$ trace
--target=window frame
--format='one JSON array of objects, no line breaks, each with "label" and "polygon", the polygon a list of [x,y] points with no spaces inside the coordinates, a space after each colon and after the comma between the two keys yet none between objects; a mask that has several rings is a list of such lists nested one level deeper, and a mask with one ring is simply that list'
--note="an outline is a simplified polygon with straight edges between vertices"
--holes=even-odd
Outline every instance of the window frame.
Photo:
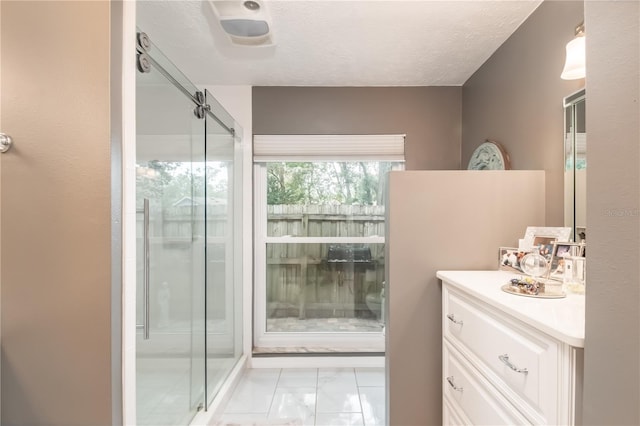
[{"label": "window frame", "polygon": [[[267,244],[289,243],[302,244],[324,243],[347,244],[367,243],[372,244],[385,244],[385,236],[357,237],[317,237],[267,236],[267,163],[272,161],[283,162],[354,161],[367,161],[392,162],[398,164],[391,170],[404,170],[404,135],[394,135],[300,136],[265,136],[255,135],[254,140],[254,148],[257,140],[278,141],[277,149],[265,154],[264,144],[254,155],[254,299],[253,343],[255,348],[300,348],[304,347],[316,350],[320,349],[347,352],[384,352],[385,348],[384,332],[320,332],[316,331],[300,332],[267,332],[266,278],[267,274]],[[287,151],[287,142],[294,143],[301,138],[323,144],[329,153],[333,152],[332,143],[340,143],[349,138],[359,141],[353,153],[342,150],[339,155],[332,154],[324,155],[318,154],[318,146],[313,143],[309,143],[311,155],[306,155],[298,147],[292,156],[282,154]],[[361,143],[379,140],[384,144],[382,154],[375,155],[376,147],[372,147],[369,154],[363,157]],[[402,140],[402,152],[391,154],[389,146],[395,144],[393,149],[398,150],[398,139]]]}]

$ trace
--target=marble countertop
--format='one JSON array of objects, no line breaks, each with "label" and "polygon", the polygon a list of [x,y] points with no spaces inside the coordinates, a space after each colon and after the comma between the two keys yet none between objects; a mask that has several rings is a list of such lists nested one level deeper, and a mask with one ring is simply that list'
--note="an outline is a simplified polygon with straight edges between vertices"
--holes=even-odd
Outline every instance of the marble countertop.
[{"label": "marble countertop", "polygon": [[572,346],[584,348],[585,321],[585,295],[569,294],[565,298],[549,299],[526,297],[507,293],[501,290],[501,286],[509,282],[511,278],[521,277],[522,276],[505,271],[437,271],[437,277],[454,287],[463,291],[553,337]]}]

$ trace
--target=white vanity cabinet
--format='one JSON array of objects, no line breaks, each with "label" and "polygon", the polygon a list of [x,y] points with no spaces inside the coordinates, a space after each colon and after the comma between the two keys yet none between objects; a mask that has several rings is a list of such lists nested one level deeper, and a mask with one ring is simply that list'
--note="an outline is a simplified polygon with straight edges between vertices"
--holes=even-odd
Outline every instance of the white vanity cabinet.
[{"label": "white vanity cabinet", "polygon": [[517,275],[502,271],[441,271],[436,274],[442,281],[443,339],[443,423],[449,425],[518,425],[522,424],[567,425],[579,423],[579,417],[582,382],[582,366],[584,339],[584,296],[571,294],[561,299],[542,299],[509,294],[501,290],[501,286]]}]

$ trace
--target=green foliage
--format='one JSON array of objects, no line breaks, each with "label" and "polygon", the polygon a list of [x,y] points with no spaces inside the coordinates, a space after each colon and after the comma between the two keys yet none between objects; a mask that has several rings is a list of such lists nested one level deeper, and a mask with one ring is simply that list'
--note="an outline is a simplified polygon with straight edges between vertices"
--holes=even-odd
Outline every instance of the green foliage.
[{"label": "green foliage", "polygon": [[313,176],[313,168],[311,163],[269,163],[267,170],[268,175],[267,184],[267,204],[305,204],[310,198],[311,181]]},{"label": "green foliage", "polygon": [[[298,205],[326,204],[331,205],[382,205],[384,201],[384,185],[386,172],[391,169],[391,163],[373,162],[276,162],[267,164],[267,203],[271,205],[285,204]],[[229,164],[225,162],[212,162],[202,163],[149,161],[137,165],[137,199],[148,198],[166,207],[170,207],[185,197],[204,202],[206,182],[206,199],[227,199],[229,190],[228,183]]]},{"label": "green foliage", "polygon": [[170,207],[186,196],[196,200],[204,201],[205,195],[205,181],[206,183],[206,198],[210,200],[215,199],[226,199],[228,195],[228,163],[211,161],[206,163],[172,162],[162,162],[154,160],[137,165],[136,184],[137,199],[147,198],[166,207]]},{"label": "green foliage", "polygon": [[136,169],[136,190],[139,198],[157,199],[162,198],[164,194],[164,190],[171,181],[173,174],[178,167],[180,163],[172,162],[161,162],[156,160],[152,160],[143,165],[138,165]]},{"label": "green foliage", "polygon": [[386,172],[391,168],[391,163],[369,162],[283,162],[267,164],[267,204],[298,204],[302,205],[317,204],[346,204],[377,205],[383,203],[384,181]]}]

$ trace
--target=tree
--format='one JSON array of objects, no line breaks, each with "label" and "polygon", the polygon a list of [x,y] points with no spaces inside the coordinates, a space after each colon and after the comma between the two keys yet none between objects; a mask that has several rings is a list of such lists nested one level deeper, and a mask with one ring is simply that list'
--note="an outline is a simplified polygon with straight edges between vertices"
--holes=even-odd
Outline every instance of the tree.
[{"label": "tree", "polygon": [[308,204],[313,197],[311,193],[312,187],[313,163],[269,163],[267,170],[267,204]]},{"label": "tree", "polygon": [[161,162],[157,160],[152,160],[144,164],[137,164],[136,173],[136,190],[138,199],[144,198],[153,199],[157,199],[162,197],[164,193],[164,189],[173,178],[174,171],[178,168],[180,163],[176,162]]},{"label": "tree", "polygon": [[386,173],[391,167],[390,163],[376,162],[283,162],[279,163],[267,163],[267,204],[352,204],[371,205],[382,204],[384,195],[384,182]]},{"label": "tree", "polygon": [[222,161],[215,162],[213,161],[197,163],[185,162],[162,162],[153,160],[143,164],[137,164],[136,189],[138,199],[147,198],[162,206],[169,207],[186,196],[195,200],[201,197],[203,202],[206,195],[206,199],[228,198],[229,185],[228,172],[229,163]]}]

